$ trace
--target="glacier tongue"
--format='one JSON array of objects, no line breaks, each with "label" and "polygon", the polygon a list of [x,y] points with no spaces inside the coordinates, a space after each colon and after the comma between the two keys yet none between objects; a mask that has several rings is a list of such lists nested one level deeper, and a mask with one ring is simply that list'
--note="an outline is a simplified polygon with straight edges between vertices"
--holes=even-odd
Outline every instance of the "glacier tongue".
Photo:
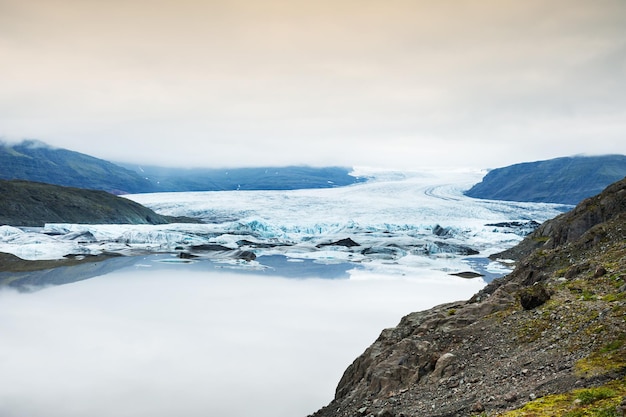
[{"label": "glacier tongue", "polygon": [[[295,259],[312,259],[322,262],[353,262],[371,268],[398,268],[406,274],[412,266],[456,270],[469,267],[459,262],[462,257],[479,254],[483,257],[514,245],[537,224],[560,214],[559,205],[479,200],[466,197],[461,192],[480,180],[484,172],[456,170],[391,173],[368,173],[369,182],[341,188],[287,191],[241,191],[144,194],[125,196],[163,214],[177,216],[190,216],[202,218],[206,224],[136,225],[101,225],[47,224],[42,231],[22,230],[8,226],[0,226],[0,251],[11,253],[25,259],[53,259],[72,254],[99,254],[106,251],[128,254],[143,252],[169,252],[222,260],[242,250],[253,252],[257,256],[280,254]],[[213,250],[193,251],[202,246]],[[349,238],[355,245],[343,244]]]}]

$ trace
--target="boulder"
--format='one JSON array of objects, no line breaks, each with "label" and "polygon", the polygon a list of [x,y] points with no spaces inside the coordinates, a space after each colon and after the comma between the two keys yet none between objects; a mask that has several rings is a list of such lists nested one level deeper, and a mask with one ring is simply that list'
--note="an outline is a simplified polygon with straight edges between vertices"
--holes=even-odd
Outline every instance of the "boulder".
[{"label": "boulder", "polygon": [[236,251],[234,255],[236,257],[235,258],[243,260],[247,262],[248,262],[252,261],[256,259],[256,256],[254,252],[245,250],[241,250],[243,251]]},{"label": "boulder", "polygon": [[325,246],[340,246],[349,247],[362,246],[350,238],[345,238],[337,241],[332,242],[328,243],[324,243],[316,245],[317,249]]},{"label": "boulder", "polygon": [[434,380],[450,376],[454,374],[454,365],[456,361],[456,356],[451,353],[445,353],[438,358],[435,365],[435,368],[430,376]]},{"label": "boulder", "polygon": [[530,287],[525,288],[519,291],[519,296],[522,307],[526,310],[530,310],[540,306],[550,299],[550,294],[546,288],[543,284],[539,283]]}]

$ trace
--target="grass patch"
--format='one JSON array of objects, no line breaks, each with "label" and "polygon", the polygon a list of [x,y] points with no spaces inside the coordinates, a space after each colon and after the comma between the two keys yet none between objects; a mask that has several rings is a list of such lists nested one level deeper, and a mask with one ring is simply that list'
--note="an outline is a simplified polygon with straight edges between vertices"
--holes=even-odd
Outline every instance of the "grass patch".
[{"label": "grass patch", "polygon": [[604,387],[595,388],[587,389],[582,390],[576,394],[576,401],[581,405],[588,405],[604,399],[612,398],[616,396],[616,392],[609,388]]},{"label": "grass patch", "polygon": [[587,357],[580,360],[576,363],[576,371],[579,376],[600,375],[613,371],[617,371],[622,369],[626,369],[626,335],[620,335],[618,338],[604,345],[597,351]]},{"label": "grass patch", "polygon": [[565,417],[619,417],[617,407],[626,395],[626,378],[621,380],[613,381],[600,387],[580,389],[566,393],[550,395],[530,402],[518,409],[496,415],[500,417],[554,417],[558,416]]},{"label": "grass patch", "polygon": [[522,323],[518,329],[517,336],[521,342],[530,343],[535,341],[542,337],[543,332],[551,328],[552,324],[550,318],[550,311],[544,310],[538,315],[529,317],[524,323]]}]

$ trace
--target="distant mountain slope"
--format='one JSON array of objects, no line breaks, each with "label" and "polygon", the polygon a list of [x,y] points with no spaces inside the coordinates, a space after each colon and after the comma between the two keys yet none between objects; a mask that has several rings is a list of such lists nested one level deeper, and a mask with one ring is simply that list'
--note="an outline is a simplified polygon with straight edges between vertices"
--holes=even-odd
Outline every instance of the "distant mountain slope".
[{"label": "distant mountain slope", "polygon": [[464,194],[471,197],[487,199],[513,201],[558,203],[575,205],[586,198],[598,194],[608,185],[626,177],[626,155],[607,155],[605,156],[591,156],[567,157],[535,162],[523,163],[492,170],[487,174],[481,182],[475,185]]},{"label": "distant mountain slope", "polygon": [[124,224],[164,224],[176,221],[190,221],[190,219],[172,218],[160,215],[149,209],[133,201],[98,190],[89,190],[18,180],[6,181],[0,179],[0,225],[23,226],[42,226],[46,223]]},{"label": "distant mountain slope", "polygon": [[170,168],[122,164],[126,168],[133,169],[139,174],[151,181],[157,191],[161,192],[182,191],[214,191],[237,190],[286,190],[316,188],[329,188],[350,185],[360,181],[357,177],[349,175],[352,169],[341,167],[327,167],[319,168],[304,166],[268,167],[225,169],[214,169],[196,168],[192,169]]},{"label": "distant mountain slope", "polygon": [[51,147],[39,141],[29,140],[12,145],[0,143],[0,179],[19,179],[82,188],[101,190],[116,194],[149,192],[154,189],[151,183],[134,172],[109,162],[70,150]]},{"label": "distant mountain slope", "polygon": [[331,167],[318,168],[302,166],[223,169],[194,169],[151,167],[116,164],[81,153],[59,148],[54,148],[36,140],[28,140],[18,144],[11,145],[0,142],[0,179],[18,179],[80,188],[102,190],[115,194],[190,191],[255,190],[284,190],[310,188],[326,188],[349,185],[361,181],[350,174],[351,168]]}]

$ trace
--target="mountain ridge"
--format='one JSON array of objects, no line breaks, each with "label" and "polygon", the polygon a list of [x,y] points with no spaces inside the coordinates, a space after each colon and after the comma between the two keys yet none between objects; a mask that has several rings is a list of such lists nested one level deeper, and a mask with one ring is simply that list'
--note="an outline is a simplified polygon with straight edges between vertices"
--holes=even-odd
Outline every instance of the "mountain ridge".
[{"label": "mountain ridge", "polygon": [[197,168],[171,168],[147,166],[142,167],[134,164],[117,164],[88,155],[66,149],[53,147],[36,140],[26,140],[16,144],[0,143],[0,179],[10,180],[18,179],[64,186],[107,191],[115,195],[160,192],[244,190],[284,190],[308,188],[329,188],[354,184],[363,180],[350,175],[352,169],[343,167],[317,167],[297,166],[223,169]]},{"label": "mountain ridge", "polygon": [[574,205],[586,198],[598,194],[607,186],[626,177],[626,155],[603,155],[601,156],[584,156],[564,157],[532,162],[525,162],[491,170],[487,173],[481,182],[475,185],[465,192],[468,197],[497,200],[556,203]]},{"label": "mountain ridge", "polygon": [[118,166],[110,162],[77,152],[65,149],[52,147],[42,142],[34,140],[27,140],[17,144],[9,145],[4,143],[0,144],[0,179],[10,180],[17,179],[49,184],[80,188],[102,190],[115,194],[120,194],[144,192],[154,190],[150,182],[129,170]]},{"label": "mountain ridge", "polygon": [[313,167],[296,165],[279,167],[222,168],[172,168],[149,166],[142,166],[131,164],[121,164],[122,166],[135,171],[151,181],[156,192],[199,191],[221,191],[280,190],[288,190],[314,188],[330,188],[350,185],[364,181],[359,178],[351,175],[351,169],[342,167]]}]

